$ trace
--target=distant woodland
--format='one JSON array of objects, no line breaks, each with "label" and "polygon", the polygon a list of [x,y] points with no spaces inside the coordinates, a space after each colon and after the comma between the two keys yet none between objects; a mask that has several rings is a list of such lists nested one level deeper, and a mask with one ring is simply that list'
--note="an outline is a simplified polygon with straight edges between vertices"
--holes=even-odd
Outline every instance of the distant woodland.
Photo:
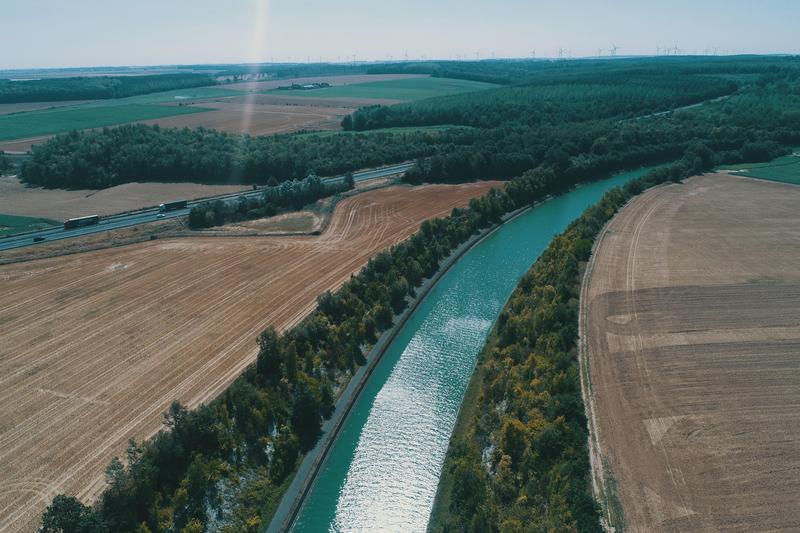
[{"label": "distant woodland", "polygon": [[159,75],[129,76],[95,76],[87,77],[49,78],[13,81],[6,79],[0,79],[0,104],[31,102],[43,102],[119,98],[157,92],[213,85],[217,82],[212,76],[201,74],[161,74]]}]

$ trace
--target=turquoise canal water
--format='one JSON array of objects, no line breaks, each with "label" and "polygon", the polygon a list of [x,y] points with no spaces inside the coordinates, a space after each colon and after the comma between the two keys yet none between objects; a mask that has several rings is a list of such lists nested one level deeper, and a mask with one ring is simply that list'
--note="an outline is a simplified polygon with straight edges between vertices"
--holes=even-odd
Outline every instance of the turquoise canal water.
[{"label": "turquoise canal water", "polygon": [[589,184],[549,201],[505,224],[466,254],[445,274],[416,310],[385,353],[352,410],[314,484],[293,528],[294,532],[321,532],[426,531],[450,436],[479,352],[482,348],[493,324],[519,280],[554,237],[608,190],[643,174],[650,169],[641,169]]}]

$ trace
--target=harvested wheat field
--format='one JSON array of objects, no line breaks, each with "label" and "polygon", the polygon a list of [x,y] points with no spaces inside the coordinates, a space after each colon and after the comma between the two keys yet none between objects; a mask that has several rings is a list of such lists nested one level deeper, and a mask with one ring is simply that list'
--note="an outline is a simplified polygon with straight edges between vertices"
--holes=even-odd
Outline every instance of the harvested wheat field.
[{"label": "harvested wheat field", "polygon": [[353,112],[357,105],[332,102],[314,104],[296,100],[292,104],[264,95],[249,95],[240,97],[199,102],[191,106],[210,110],[205,112],[171,116],[151,120],[141,121],[145,124],[156,124],[167,128],[200,127],[210,128],[231,133],[245,133],[256,136],[270,134],[294,132],[305,129],[340,129],[340,122],[343,117]]},{"label": "harvested wheat field", "polygon": [[101,190],[70,190],[27,187],[15,177],[0,177],[0,213],[27,216],[52,218],[57,220],[93,214],[108,215],[148,207],[156,206],[163,202],[179,199],[196,199],[248,190],[251,188],[244,185],[210,185],[190,183],[128,183]]},{"label": "harvested wheat field", "polygon": [[256,335],[269,325],[282,329],[295,324],[314,308],[317,295],[336,288],[364,265],[373,254],[410,236],[425,218],[444,215],[498,183],[486,182],[458,186],[392,187],[359,194],[340,202],[326,231],[321,236],[198,238],[162,240],[0,267],[0,477],[0,531],[33,531],[43,509],[55,494],[66,491],[88,502],[104,489],[103,471],[113,456],[123,454],[129,438],[143,439],[160,429],[163,413],[173,399],[195,406],[216,396],[256,357]]},{"label": "harvested wheat field", "polygon": [[[686,184],[661,187],[639,196],[613,219],[600,240],[584,288],[582,326],[586,330],[591,389],[588,414],[599,443],[599,454],[593,454],[595,481],[606,494],[615,484],[628,531],[800,531],[800,264],[800,187],[719,174],[692,178]],[[612,498],[611,515],[619,508]]]}]

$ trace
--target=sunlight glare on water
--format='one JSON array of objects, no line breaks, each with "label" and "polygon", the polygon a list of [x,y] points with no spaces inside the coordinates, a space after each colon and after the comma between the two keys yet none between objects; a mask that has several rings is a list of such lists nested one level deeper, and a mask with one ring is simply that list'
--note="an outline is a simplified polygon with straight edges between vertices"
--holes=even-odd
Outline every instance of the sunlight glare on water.
[{"label": "sunlight glare on water", "polygon": [[355,456],[337,504],[336,516],[332,531],[423,530],[427,523],[429,510],[433,503],[441,466],[454,420],[446,414],[458,409],[456,399],[445,391],[445,382],[453,377],[451,373],[470,374],[472,361],[464,360],[458,361],[459,347],[468,347],[475,351],[480,349],[492,321],[474,317],[454,319],[436,314],[423,324],[419,336],[415,337],[403,353],[394,371],[376,398],[356,449]]}]

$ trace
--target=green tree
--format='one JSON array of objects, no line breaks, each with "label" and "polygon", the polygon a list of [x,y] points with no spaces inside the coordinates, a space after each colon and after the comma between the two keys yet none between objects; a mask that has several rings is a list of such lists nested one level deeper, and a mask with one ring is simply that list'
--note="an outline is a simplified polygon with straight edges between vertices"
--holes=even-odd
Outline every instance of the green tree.
[{"label": "green tree", "polygon": [[319,435],[321,427],[321,423],[318,402],[305,380],[300,379],[296,384],[292,399],[291,416],[292,426],[298,437],[300,442],[301,448],[305,451],[311,448]]},{"label": "green tree", "polygon": [[42,525],[39,533],[104,533],[106,529],[99,517],[88,507],[84,505],[74,497],[62,495],[57,495],[44,513],[42,519]]},{"label": "green tree", "polygon": [[258,336],[259,351],[256,363],[256,370],[259,376],[267,382],[277,382],[281,376],[280,370],[282,357],[281,356],[279,338],[278,334],[273,327],[268,327]]}]

